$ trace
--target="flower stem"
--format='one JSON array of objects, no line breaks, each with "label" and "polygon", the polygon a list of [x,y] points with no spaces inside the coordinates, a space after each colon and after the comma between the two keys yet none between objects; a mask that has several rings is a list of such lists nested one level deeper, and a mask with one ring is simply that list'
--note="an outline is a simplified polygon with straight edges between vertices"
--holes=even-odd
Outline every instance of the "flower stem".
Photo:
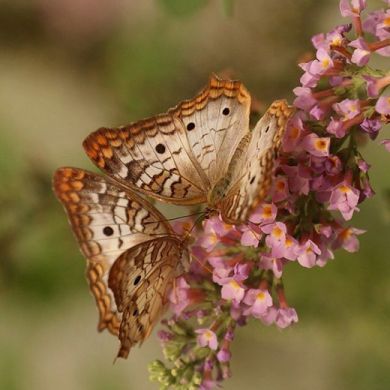
[{"label": "flower stem", "polygon": [[368,44],[369,49],[373,52],[386,47],[389,46],[390,46],[390,38],[387,38],[387,39],[380,41],[378,41]]},{"label": "flower stem", "polygon": [[362,36],[363,36],[363,32],[361,20],[360,16],[354,16],[352,22],[356,33],[359,37]]}]

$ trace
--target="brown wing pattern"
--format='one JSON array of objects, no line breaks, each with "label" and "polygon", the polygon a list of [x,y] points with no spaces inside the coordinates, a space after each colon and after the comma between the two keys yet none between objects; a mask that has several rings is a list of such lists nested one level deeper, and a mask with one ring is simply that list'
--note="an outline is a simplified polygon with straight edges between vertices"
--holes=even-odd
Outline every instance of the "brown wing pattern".
[{"label": "brown wing pattern", "polygon": [[174,238],[164,237],[149,241],[130,249],[118,258],[111,269],[108,282],[110,288],[113,292],[118,309],[122,314],[122,321],[119,333],[121,344],[118,357],[126,358],[132,346],[137,343],[141,343],[148,337],[163,311],[166,305],[167,294],[171,287],[175,276],[182,271],[180,260],[182,253],[181,242]]},{"label": "brown wing pattern", "polygon": [[241,139],[249,130],[249,116],[251,100],[250,94],[242,83],[238,81],[220,79],[214,75],[210,78],[208,85],[194,99],[186,100],[168,112],[172,115],[180,119],[185,128],[189,146],[202,170],[206,175],[211,187],[225,174],[234,152]]},{"label": "brown wing pattern", "polygon": [[250,96],[241,82],[221,80],[213,76],[206,88],[193,99],[184,101],[166,113],[125,126],[111,129],[101,128],[87,137],[83,145],[88,155],[97,166],[113,177],[125,184],[146,194],[168,202],[180,204],[194,204],[206,202],[208,191],[213,185],[226,171],[229,161],[242,135],[248,131],[250,100]]},{"label": "brown wing pattern", "polygon": [[108,271],[118,256],[128,249],[142,242],[161,236],[173,234],[169,225],[161,214],[150,204],[135,194],[124,190],[99,175],[76,168],[61,168],[55,172],[53,183],[55,194],[64,206],[74,233],[85,256],[88,260],[87,267],[87,278],[98,307],[100,318],[98,328],[101,330],[107,327],[111,333],[117,334],[120,320],[111,291],[107,289]]},{"label": "brown wing pattern", "polygon": [[126,186],[162,200],[189,204],[202,202],[204,198],[204,183],[186,146],[183,142],[183,135],[184,131],[179,120],[174,118],[167,113],[156,117],[149,118],[130,125],[115,129],[101,128],[87,137],[83,144],[87,154],[98,167]]},{"label": "brown wing pattern", "polygon": [[119,331],[122,315],[118,313],[114,299],[111,292],[107,287],[108,266],[107,263],[100,263],[87,261],[87,266],[86,275],[90,289],[95,299],[99,314],[98,330],[102,331],[106,329],[115,336],[119,336]]},{"label": "brown wing pattern", "polygon": [[246,152],[238,164],[235,164],[231,187],[227,189],[227,194],[221,205],[221,211],[223,219],[228,223],[235,224],[243,223],[247,220],[249,212],[267,195],[273,178],[273,168],[274,164],[288,120],[293,112],[292,106],[288,106],[286,100],[278,100],[273,102],[267,111],[257,124],[251,135],[251,138]]}]

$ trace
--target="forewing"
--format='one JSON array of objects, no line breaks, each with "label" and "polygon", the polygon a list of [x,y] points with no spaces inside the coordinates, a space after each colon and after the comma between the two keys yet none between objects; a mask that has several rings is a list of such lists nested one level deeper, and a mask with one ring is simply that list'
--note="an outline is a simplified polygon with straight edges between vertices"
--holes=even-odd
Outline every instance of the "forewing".
[{"label": "forewing", "polygon": [[293,112],[292,106],[289,106],[285,100],[278,100],[273,102],[267,111],[259,121],[251,134],[251,138],[246,153],[242,154],[240,160],[235,166],[230,187],[227,190],[227,194],[221,205],[222,218],[228,223],[237,224],[246,222],[249,213],[260,201],[266,197],[272,183],[274,163],[278,153],[283,135],[288,121]]},{"label": "forewing", "polygon": [[148,337],[163,311],[166,305],[168,291],[172,286],[175,276],[182,272],[182,266],[180,260],[182,252],[180,241],[174,238],[166,237],[149,241],[138,245],[122,254],[115,262],[111,269],[109,276],[109,287],[113,291],[118,309],[122,314],[122,322],[120,328],[119,337],[121,344],[118,357],[126,358],[132,346],[137,343],[141,343]]},{"label": "forewing", "polygon": [[249,93],[240,81],[223,80],[213,75],[210,79],[208,86],[193,99],[184,101],[169,112],[181,120],[186,130],[189,146],[201,168],[206,175],[212,188],[220,178],[224,176],[234,152],[241,139],[249,130],[249,116],[251,100]]},{"label": "forewing", "polygon": [[101,128],[87,137],[83,144],[87,154],[96,165],[112,177],[126,185],[164,201],[179,204],[194,204],[206,202],[209,189],[226,171],[231,157],[242,135],[248,132],[250,96],[241,82],[221,80],[213,76],[205,89],[193,99],[184,101],[166,113],[118,128]]},{"label": "forewing", "polygon": [[64,206],[74,233],[79,243],[82,252],[88,260],[87,267],[87,276],[91,291],[95,298],[100,313],[99,330],[107,328],[114,334],[118,331],[119,318],[111,292],[107,288],[108,271],[118,256],[128,249],[140,243],[163,235],[172,234],[171,228],[160,213],[150,204],[135,194],[123,190],[113,183],[96,174],[75,168],[60,168],[55,173],[53,183],[55,194]]},{"label": "forewing", "polygon": [[83,145],[87,154],[96,165],[110,176],[128,187],[164,201],[183,204],[192,204],[204,202],[207,184],[202,178],[199,168],[188,147],[183,126],[181,121],[169,114],[163,114],[156,117],[149,118],[123,127],[110,129],[102,128],[91,134],[85,139]]}]

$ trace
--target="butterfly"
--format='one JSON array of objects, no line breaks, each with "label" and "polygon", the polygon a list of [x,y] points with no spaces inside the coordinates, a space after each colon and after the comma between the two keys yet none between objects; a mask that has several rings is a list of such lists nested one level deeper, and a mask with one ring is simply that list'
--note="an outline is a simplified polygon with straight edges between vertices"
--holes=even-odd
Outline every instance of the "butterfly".
[{"label": "butterfly", "polygon": [[82,252],[87,259],[87,277],[91,291],[95,298],[99,313],[98,331],[106,329],[120,338],[121,346],[117,356],[126,358],[132,346],[137,343],[141,343],[148,337],[166,306],[167,295],[172,286],[176,276],[182,273],[189,258],[184,238],[177,235],[161,213],[151,204],[132,191],[125,188],[111,179],[78,168],[60,168],[54,173],[53,184],[54,192],[63,205]]},{"label": "butterfly", "polygon": [[241,82],[220,79],[216,76],[211,76],[208,86],[193,99],[183,101],[165,113],[117,128],[101,128],[91,134],[84,140],[83,145],[88,156],[103,171],[126,187],[166,202],[181,205],[190,205],[206,203],[208,212],[220,212],[223,221],[230,224],[239,224],[247,221],[249,213],[268,193],[272,180],[274,163],[287,122],[293,111],[285,100],[274,101],[252,131],[248,128],[251,100],[250,94]]}]

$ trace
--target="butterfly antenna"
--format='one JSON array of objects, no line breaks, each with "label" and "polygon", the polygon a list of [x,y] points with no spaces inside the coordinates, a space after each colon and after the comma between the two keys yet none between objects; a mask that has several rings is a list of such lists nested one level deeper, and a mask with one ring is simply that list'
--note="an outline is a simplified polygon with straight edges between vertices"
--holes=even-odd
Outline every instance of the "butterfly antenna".
[{"label": "butterfly antenna", "polygon": [[[196,220],[195,220],[193,225],[189,231],[188,231],[187,235],[189,236],[193,231],[197,224],[200,220],[206,213],[205,211],[202,211]],[[193,214],[195,215],[199,214],[198,212],[197,214]]]},{"label": "butterfly antenna", "polygon": [[167,221],[172,221],[176,220],[190,217],[198,215],[201,215],[205,213],[206,212],[202,211],[196,213],[182,216],[171,218],[163,220],[153,221],[146,222],[143,224],[150,224],[159,223]]},{"label": "butterfly antenna", "polygon": [[[189,231],[186,231],[182,237],[182,242],[184,243],[190,236],[192,232],[201,218],[206,214],[206,210],[201,212],[190,215],[191,216],[198,215],[198,218],[197,218]],[[195,256],[192,256],[199,264],[201,267],[210,273],[214,272],[213,271],[203,263]],[[176,288],[175,279],[174,281],[173,289],[175,296],[176,294]]]},{"label": "butterfly antenna", "polygon": [[[205,210],[204,213],[203,211],[194,222],[193,226],[191,228],[185,235],[185,236],[184,240],[188,238],[189,237],[199,221],[206,214]],[[203,269],[212,274],[213,272],[207,265],[195,256],[192,256],[198,263]]]},{"label": "butterfly antenna", "polygon": [[213,273],[213,270],[206,265],[205,262],[203,262],[195,256],[193,255],[192,257],[195,259],[202,268],[211,274]]},{"label": "butterfly antenna", "polygon": [[196,223],[198,222],[199,218],[200,217],[205,214],[205,211],[202,211],[188,215],[178,217],[167,219],[167,221],[171,221],[179,219],[186,218],[199,215],[199,216],[196,221]]}]

